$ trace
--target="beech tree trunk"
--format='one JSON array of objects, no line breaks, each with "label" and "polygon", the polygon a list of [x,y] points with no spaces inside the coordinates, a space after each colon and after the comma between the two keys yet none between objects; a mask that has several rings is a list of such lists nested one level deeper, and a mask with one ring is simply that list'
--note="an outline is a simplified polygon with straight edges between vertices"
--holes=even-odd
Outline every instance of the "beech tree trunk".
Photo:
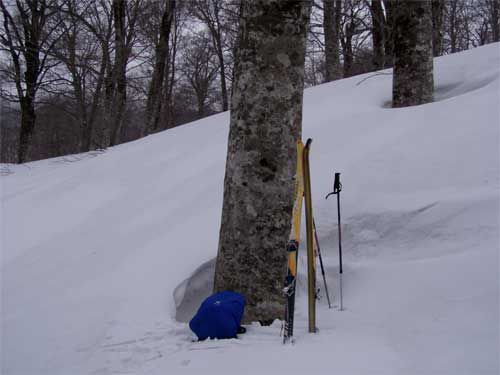
[{"label": "beech tree trunk", "polygon": [[392,67],[394,58],[394,40],[393,36],[394,22],[394,11],[395,5],[393,0],[384,0],[385,16],[384,41],[385,63],[385,67]]},{"label": "beech tree trunk", "polygon": [[432,0],[432,16],[433,38],[433,57],[442,56],[443,32],[444,3],[442,0],[441,0]]},{"label": "beech tree trunk", "polygon": [[393,107],[403,107],[433,102],[433,60],[432,37],[432,24],[431,5],[430,1],[417,1],[406,0],[398,2],[395,11],[394,44],[393,103]]},{"label": "beech tree trunk", "polygon": [[285,299],[282,292],[286,268],[286,244],[289,235],[293,201],[294,177],[296,170],[296,142],[301,134],[305,49],[311,1],[254,0],[242,2],[239,36],[231,110],[222,217],[214,287],[215,291],[229,290],[239,292],[245,296],[247,303],[244,321],[255,321],[268,322],[283,317]]},{"label": "beech tree trunk", "polygon": [[370,9],[372,18],[372,28],[373,50],[374,55],[373,58],[373,65],[375,70],[379,70],[384,68],[385,64],[384,38],[385,30],[385,21],[383,8],[380,0],[372,0]]}]

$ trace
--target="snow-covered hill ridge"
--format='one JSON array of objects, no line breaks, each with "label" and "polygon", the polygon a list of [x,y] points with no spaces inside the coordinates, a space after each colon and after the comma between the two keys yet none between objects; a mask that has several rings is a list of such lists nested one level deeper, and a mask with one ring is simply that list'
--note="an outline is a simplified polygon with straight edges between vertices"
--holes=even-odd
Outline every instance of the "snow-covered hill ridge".
[{"label": "snow-covered hill ridge", "polygon": [[[436,103],[403,109],[390,109],[391,75],[358,76],[308,89],[305,94],[303,136],[313,138],[311,157],[314,210],[331,291],[337,302],[336,201],[323,199],[333,184],[333,171],[342,172],[342,206],[345,256],[344,293],[346,311],[328,310],[324,297],[318,305],[318,335],[307,334],[306,294],[303,289],[298,301],[296,345],[282,347],[279,323],[267,328],[252,326],[240,340],[192,343],[186,323],[175,321],[174,290],[180,302],[193,271],[216,256],[229,118],[227,112],[96,154],[77,155],[30,163],[24,166],[2,165],[2,194],[1,374],[110,374],[114,373],[157,374],[209,373],[292,374],[313,370],[319,374],[493,374],[499,373],[499,262],[499,202],[500,46],[496,44],[435,60]],[[208,284],[209,270],[191,276],[191,297]]]}]

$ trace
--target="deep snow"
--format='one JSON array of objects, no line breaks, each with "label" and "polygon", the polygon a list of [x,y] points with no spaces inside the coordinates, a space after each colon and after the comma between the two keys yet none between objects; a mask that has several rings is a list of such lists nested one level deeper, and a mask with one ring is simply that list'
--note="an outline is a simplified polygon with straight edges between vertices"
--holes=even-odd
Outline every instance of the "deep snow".
[{"label": "deep snow", "polygon": [[[334,171],[342,172],[343,245],[345,254],[344,295],[345,312],[327,308],[325,297],[318,303],[318,334],[307,334],[307,303],[304,273],[299,280],[295,345],[282,346],[279,321],[270,327],[251,326],[241,339],[193,343],[185,321],[199,300],[208,290],[217,248],[229,114],[221,114],[102,152],[45,160],[21,166],[2,165],[1,190],[1,373],[13,375],[43,374],[62,375],[131,373],[136,374],[196,374],[201,373],[302,374],[311,369],[318,374],[499,374],[499,127],[500,123],[499,44],[435,59],[436,103],[404,109],[390,109],[391,75],[359,76],[305,90],[303,137],[313,137],[311,159],[314,210],[331,293],[338,304],[337,264],[336,201],[323,199],[331,189]],[[301,257],[300,270],[305,271],[305,259]]]}]

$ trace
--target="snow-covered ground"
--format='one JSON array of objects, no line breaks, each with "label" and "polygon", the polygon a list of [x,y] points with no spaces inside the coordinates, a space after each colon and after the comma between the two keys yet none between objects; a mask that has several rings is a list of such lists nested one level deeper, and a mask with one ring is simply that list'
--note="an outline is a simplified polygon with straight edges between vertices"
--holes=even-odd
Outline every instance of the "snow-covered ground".
[{"label": "snow-covered ground", "polygon": [[[1,373],[6,375],[151,374],[303,374],[310,370],[317,374],[493,375],[499,373],[499,150],[500,103],[499,82],[500,52],[497,44],[435,60],[436,103],[404,109],[387,108],[391,97],[391,75],[359,76],[308,89],[305,95],[304,137],[314,138],[311,155],[314,210],[330,289],[338,306],[336,201],[323,199],[332,187],[334,171],[342,171],[342,205],[344,225],[344,311],[327,308],[325,297],[318,303],[318,334],[307,334],[307,302],[305,276],[301,273],[294,345],[282,346],[279,322],[267,328],[252,324],[240,339],[193,343],[186,320],[210,285],[217,248],[228,125],[227,112],[105,151],[40,161],[21,166],[1,165]],[[306,269],[303,257],[299,265],[302,272]]]}]

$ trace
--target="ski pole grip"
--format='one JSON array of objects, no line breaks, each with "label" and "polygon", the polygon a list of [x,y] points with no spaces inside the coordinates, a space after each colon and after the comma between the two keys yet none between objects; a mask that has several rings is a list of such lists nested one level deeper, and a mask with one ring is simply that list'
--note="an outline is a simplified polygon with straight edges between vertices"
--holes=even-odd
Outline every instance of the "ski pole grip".
[{"label": "ski pole grip", "polygon": [[334,185],[333,192],[336,193],[340,192],[342,188],[342,186],[340,182],[340,173],[335,173]]}]

